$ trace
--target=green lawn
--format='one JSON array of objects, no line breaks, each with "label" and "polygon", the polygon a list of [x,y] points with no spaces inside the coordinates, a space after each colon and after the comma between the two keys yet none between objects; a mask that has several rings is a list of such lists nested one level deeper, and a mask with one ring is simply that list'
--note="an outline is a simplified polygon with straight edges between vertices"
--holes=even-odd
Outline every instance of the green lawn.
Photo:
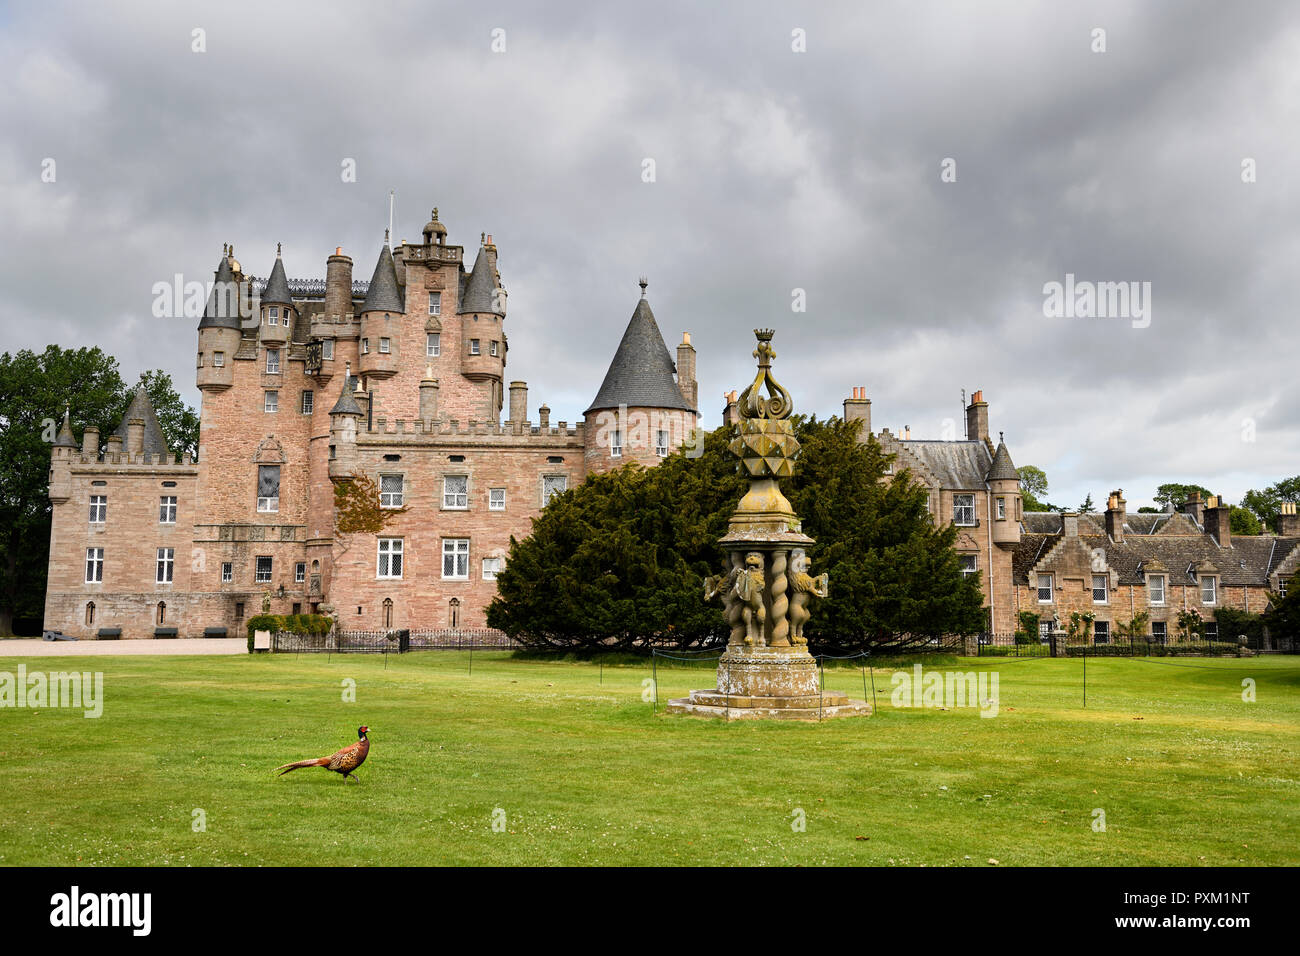
[{"label": "green lawn", "polygon": [[[849,864],[883,865],[1163,864],[1300,864],[1300,658],[1089,660],[1087,709],[1081,707],[1081,660],[958,660],[943,669],[997,669],[1002,713],[985,720],[974,710],[912,710],[891,708],[889,670],[876,670],[877,715],[822,723],[736,723],[652,714],[641,693],[649,666],[596,664],[515,659],[504,653],[466,653],[422,652],[387,659],[365,656],[24,659],[30,670],[103,669],[106,701],[100,720],[65,710],[0,709],[0,865],[423,864]],[[275,779],[269,770],[290,760],[325,755],[352,740],[361,722],[371,726],[373,748],[356,784],[314,767]],[[659,668],[661,699],[713,684],[711,668]],[[861,673],[827,670],[827,686],[862,697]],[[1242,702],[1242,679],[1257,681],[1257,703]],[[343,679],[355,679],[357,703],[342,702]],[[195,808],[206,812],[206,832],[190,828]],[[1093,830],[1093,808],[1105,810],[1106,832]],[[491,828],[495,809],[505,810],[505,833]],[[806,832],[792,830],[796,808],[806,817]],[[15,672],[20,660],[0,657],[0,671]]]}]

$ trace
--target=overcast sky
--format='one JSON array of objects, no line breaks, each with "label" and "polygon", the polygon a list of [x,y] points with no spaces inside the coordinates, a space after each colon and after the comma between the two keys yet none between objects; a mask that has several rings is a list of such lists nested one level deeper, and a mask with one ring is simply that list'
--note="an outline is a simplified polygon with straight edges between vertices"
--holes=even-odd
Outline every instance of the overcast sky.
[{"label": "overcast sky", "polygon": [[[494,234],[509,300],[510,378],[528,380],[532,415],[544,400],[555,419],[576,420],[593,397],[638,297],[640,274],[670,350],[688,329],[696,342],[703,423],[718,424],[723,393],[751,379],[753,327],[775,327],[776,373],[802,411],[829,416],[857,384],[873,399],[873,425],[938,439],[961,412],[961,392],[982,389],[1016,462],[1045,469],[1053,502],[1072,505],[1123,486],[1131,509],[1148,502],[1160,481],[1196,481],[1230,498],[1300,471],[1300,385],[1293,281],[1300,252],[1300,6],[1281,3],[670,3],[223,3],[0,5],[0,350],[97,344],[118,357],[127,377],[154,366],[170,371],[193,404],[194,319],[152,317],[152,285],[175,275],[207,282],[227,240],[249,273],[266,276],[280,241],[290,277],[323,277],[325,257],[340,244],[368,279],[383,240],[390,188],[396,190],[395,240],[418,238],[432,206],[470,258],[483,231]],[[1151,283],[1149,324],[1125,317],[1045,318],[1045,283],[1077,281]],[[805,291],[806,312],[792,311],[794,289]],[[346,159],[356,160],[356,182],[340,175]],[[1243,182],[1243,160],[1253,160],[1256,182]],[[956,181],[942,179],[944,160],[955,160]]]}]

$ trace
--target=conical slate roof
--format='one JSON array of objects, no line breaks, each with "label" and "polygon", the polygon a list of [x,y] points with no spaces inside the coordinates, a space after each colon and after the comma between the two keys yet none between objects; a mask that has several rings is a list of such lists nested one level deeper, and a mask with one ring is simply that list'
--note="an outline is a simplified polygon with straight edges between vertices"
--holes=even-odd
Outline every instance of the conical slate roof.
[{"label": "conical slate roof", "polygon": [[62,425],[54,443],[54,447],[70,447],[74,448],[78,447],[70,425],[70,414],[68,406],[65,405],[65,414],[63,420]]},{"label": "conical slate roof", "polygon": [[339,398],[330,411],[330,415],[352,415],[360,417],[364,414],[353,397],[353,384],[356,380],[355,376],[344,375],[343,386]]},{"label": "conical slate roof", "polygon": [[387,239],[378,259],[361,312],[380,311],[400,314],[404,312],[393,256]]},{"label": "conical slate roof", "polygon": [[1001,480],[1019,480],[1019,476],[1004,442],[1000,442],[998,446],[986,477],[986,481]]},{"label": "conical slate roof", "polygon": [[642,407],[696,411],[683,397],[674,377],[675,367],[647,300],[643,298],[639,300],[596,397],[584,414],[595,410],[616,408],[621,405]]},{"label": "conical slate roof", "polygon": [[142,419],[144,423],[143,450],[144,455],[167,455],[168,451],[164,436],[149,397],[143,386],[138,386],[134,396],[114,434],[121,438],[125,448],[128,437],[128,423],[134,419]]},{"label": "conical slate roof", "polygon": [[198,327],[201,330],[207,328],[226,328],[241,329],[241,323],[238,309],[239,298],[233,272],[227,255],[223,253],[220,263],[215,275],[215,283]]},{"label": "conical slate roof", "polygon": [[281,256],[277,249],[277,257],[270,275],[260,297],[261,303],[293,306],[293,304]]},{"label": "conical slate roof", "polygon": [[496,279],[493,273],[493,269],[484,249],[480,248],[476,261],[466,282],[458,313],[484,313],[503,314],[497,309],[493,294],[496,287]]}]

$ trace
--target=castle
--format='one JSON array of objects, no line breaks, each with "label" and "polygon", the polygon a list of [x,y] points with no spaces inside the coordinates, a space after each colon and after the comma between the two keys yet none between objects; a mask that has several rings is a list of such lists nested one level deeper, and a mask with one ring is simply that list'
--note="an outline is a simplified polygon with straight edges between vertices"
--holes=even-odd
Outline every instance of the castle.
[{"label": "castle", "polygon": [[[391,249],[387,234],[369,282],[353,281],[353,260],[339,249],[327,258],[324,279],[290,280],[279,251],[265,280],[246,275],[230,247],[224,250],[197,334],[196,379],[202,397],[199,460],[170,453],[146,393],[138,391],[120,426],[105,442],[89,427],[77,443],[67,411],[52,452],[49,493],[53,506],[45,627],[82,638],[242,635],[244,622],[269,600],[272,613],[331,612],[348,629],[482,626],[512,535],[523,537],[550,496],[630,460],[652,465],[691,439],[697,422],[696,353],[686,333],[673,362],[646,297],[646,281],[607,373],[581,423],[551,422],[547,405],[530,421],[527,383],[507,380],[506,294],[492,237],[483,235],[472,268],[466,269],[464,247],[450,244],[435,209],[420,242]],[[378,535],[336,535],[335,485],[360,474],[372,479],[390,519]]]}]

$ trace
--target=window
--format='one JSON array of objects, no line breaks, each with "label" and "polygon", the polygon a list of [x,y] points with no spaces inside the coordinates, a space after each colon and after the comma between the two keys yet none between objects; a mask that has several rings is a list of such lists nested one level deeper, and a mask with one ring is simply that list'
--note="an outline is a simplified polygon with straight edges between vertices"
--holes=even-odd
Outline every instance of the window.
[{"label": "window", "polygon": [[104,566],[104,548],[88,548],[86,552],[86,583],[102,583]]},{"label": "window", "polygon": [[1163,606],[1165,602],[1165,577],[1162,575],[1153,575],[1148,577],[1147,584],[1149,603],[1155,606]]},{"label": "window", "polygon": [[1278,582],[1278,593],[1280,597],[1285,598],[1287,595],[1287,587],[1288,583],[1287,578],[1279,575]]},{"label": "window", "polygon": [[361,350],[362,354],[368,354],[370,350],[368,338],[361,338]]},{"label": "window", "polygon": [[277,306],[270,306],[268,310],[268,324],[273,325],[278,325],[279,310]]},{"label": "window", "polygon": [[1217,578],[1213,576],[1203,576],[1201,580],[1201,596],[1203,605],[1214,605],[1217,600]]},{"label": "window", "polygon": [[297,562],[295,565],[295,583],[304,583],[306,578],[306,562]]},{"label": "window", "polygon": [[428,314],[432,316],[440,315],[441,309],[441,291],[430,291],[428,294]]},{"label": "window", "polygon": [[204,364],[204,353],[200,351],[197,354],[197,367],[202,368]]},{"label": "window", "polygon": [[959,556],[960,571],[963,577],[969,577],[977,573],[977,555],[973,554],[963,554]]},{"label": "window", "polygon": [[996,498],[996,517],[999,519],[1006,519],[1006,500],[1003,496]]},{"label": "window", "polygon": [[390,339],[387,337],[381,337],[379,341],[379,352],[382,354],[388,354],[391,350]]},{"label": "window", "polygon": [[223,562],[221,565],[221,583],[231,583],[233,580],[233,566],[232,562]]},{"label": "window", "polygon": [[391,598],[385,598],[382,605],[382,627],[391,629],[393,620],[393,602]]},{"label": "window", "polygon": [[443,539],[443,561],[442,578],[447,579],[468,579],[469,539]]},{"label": "window", "polygon": [[470,340],[470,355],[480,355],[481,351],[480,340],[476,338]]},{"label": "window", "polygon": [[459,623],[460,600],[457,598],[451,598],[448,604],[448,625],[453,628],[458,627]]},{"label": "window", "polygon": [[394,509],[402,507],[404,502],[403,475],[380,475],[380,490],[381,508]]},{"label": "window", "polygon": [[334,356],[334,339],[324,339],[321,343],[321,356],[322,360],[333,360]]},{"label": "window", "polygon": [[468,476],[444,476],[443,509],[464,509],[468,507]]},{"label": "window", "polygon": [[236,602],[235,607],[235,617],[237,622],[242,622],[245,615],[245,604],[242,602]]},{"label": "window", "polygon": [[255,583],[268,583],[272,580],[273,562],[272,556],[261,555],[256,557],[255,574]]},{"label": "window", "polygon": [[107,499],[107,495],[93,495],[90,497],[89,520],[92,523],[104,523],[106,519]]},{"label": "window", "polygon": [[491,557],[482,559],[482,576],[483,580],[495,580],[497,576],[504,566],[504,559],[501,557]]},{"label": "window", "polygon": [[257,511],[267,513],[278,512],[280,488],[280,465],[258,465]]},{"label": "window", "polygon": [[156,583],[172,583],[174,571],[174,548],[157,548]]},{"label": "window", "polygon": [[165,624],[166,610],[166,606],[165,602],[158,602],[156,609],[156,622],[157,626],[161,626]]},{"label": "window", "polygon": [[956,494],[953,499],[954,517],[954,524],[961,526],[974,526],[976,522],[975,499],[974,494]]},{"label": "window", "polygon": [[1106,644],[1110,643],[1110,621],[1096,621],[1094,624],[1094,644]]},{"label": "window", "polygon": [[220,351],[214,351],[212,358],[212,363],[213,367],[224,367],[224,352]]},{"label": "window", "polygon": [[1053,578],[1051,574],[1038,574],[1037,594],[1039,603],[1051,603],[1053,600]]},{"label": "window", "polygon": [[669,436],[667,430],[659,429],[656,433],[656,453],[658,457],[667,457],[669,450]]},{"label": "window", "polygon": [[489,510],[494,511],[504,511],[506,506],[506,488],[493,488],[489,490]]},{"label": "window", "polygon": [[160,523],[169,524],[175,524],[177,517],[177,496],[160,496]]},{"label": "window", "polygon": [[278,410],[278,392],[273,390],[267,390],[264,394],[264,411],[267,413],[276,413]]},{"label": "window", "polygon": [[490,349],[489,354],[494,357],[498,355],[498,340],[490,340]]},{"label": "window", "polygon": [[403,554],[404,541],[400,538],[379,538],[378,543],[377,578],[394,579],[402,577]]},{"label": "window", "polygon": [[611,434],[610,439],[610,455],[615,458],[622,457],[623,451],[623,445],[621,433],[620,429],[614,429]]},{"label": "window", "polygon": [[426,333],[426,357],[435,357],[440,356],[440,333]]},{"label": "window", "polygon": [[94,624],[96,607],[94,601],[87,603],[85,611],[85,623],[88,627]]},{"label": "window", "polygon": [[1152,640],[1157,643],[1165,644],[1167,637],[1167,627],[1165,622],[1154,622],[1151,624],[1152,632]]},{"label": "window", "polygon": [[269,374],[278,374],[280,371],[280,349],[268,348],[266,352],[266,372]]},{"label": "window", "polygon": [[1102,574],[1094,574],[1092,577],[1092,598],[1094,603],[1100,604],[1104,604],[1108,603],[1108,591],[1109,579],[1108,575]]},{"label": "window", "polygon": [[1217,641],[1219,634],[1217,621],[1209,621],[1205,623],[1205,637],[1206,641],[1211,642]]},{"label": "window", "polygon": [[300,408],[302,414],[309,415],[313,414],[314,408],[314,392],[311,390],[303,390],[301,394],[301,401]]},{"label": "window", "polygon": [[564,493],[567,489],[567,476],[544,476],[542,487],[542,502],[544,508],[551,500],[556,495]]},{"label": "window", "polygon": [[1040,621],[1039,628],[1040,643],[1044,644],[1049,643],[1052,631],[1052,621]]}]

